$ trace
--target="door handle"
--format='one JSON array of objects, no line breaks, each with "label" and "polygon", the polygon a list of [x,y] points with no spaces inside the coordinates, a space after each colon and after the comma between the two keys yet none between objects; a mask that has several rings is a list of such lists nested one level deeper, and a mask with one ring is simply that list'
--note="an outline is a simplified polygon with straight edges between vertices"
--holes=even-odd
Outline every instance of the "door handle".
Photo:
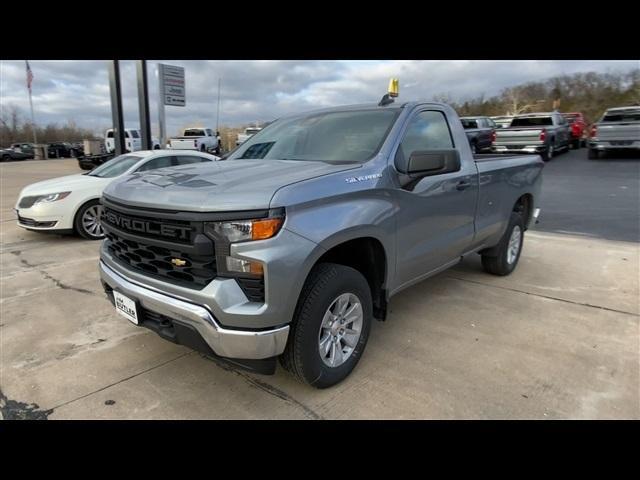
[{"label": "door handle", "polygon": [[471,183],[467,181],[461,181],[456,185],[456,189],[460,191],[464,190],[472,185],[471,184]]}]

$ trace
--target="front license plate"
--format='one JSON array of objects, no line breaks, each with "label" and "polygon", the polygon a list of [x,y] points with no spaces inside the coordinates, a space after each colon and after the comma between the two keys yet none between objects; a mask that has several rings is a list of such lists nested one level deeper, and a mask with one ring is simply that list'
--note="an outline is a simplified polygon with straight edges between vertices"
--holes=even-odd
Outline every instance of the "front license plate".
[{"label": "front license plate", "polygon": [[118,292],[114,291],[113,293],[117,312],[119,313],[133,323],[137,325],[139,323],[138,319],[136,306],[135,301],[122,294]]}]

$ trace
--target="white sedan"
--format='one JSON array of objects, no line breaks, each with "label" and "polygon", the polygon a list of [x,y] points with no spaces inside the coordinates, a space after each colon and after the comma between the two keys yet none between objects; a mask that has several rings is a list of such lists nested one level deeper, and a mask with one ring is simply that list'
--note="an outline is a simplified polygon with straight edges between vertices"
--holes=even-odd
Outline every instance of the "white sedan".
[{"label": "white sedan", "polygon": [[155,150],[128,153],[114,158],[85,174],[77,174],[34,183],[21,190],[15,209],[18,217],[18,226],[35,231],[54,231],[58,233],[66,233],[75,232],[85,238],[95,240],[101,239],[105,236],[100,223],[101,208],[99,200],[105,187],[116,178],[129,174],[157,169],[219,160],[217,156],[195,151]]}]

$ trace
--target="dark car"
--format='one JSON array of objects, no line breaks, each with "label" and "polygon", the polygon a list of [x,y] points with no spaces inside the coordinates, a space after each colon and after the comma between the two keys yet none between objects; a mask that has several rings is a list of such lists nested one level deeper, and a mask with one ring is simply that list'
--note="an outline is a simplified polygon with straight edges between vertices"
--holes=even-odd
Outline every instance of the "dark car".
[{"label": "dark car", "polygon": [[91,170],[98,166],[115,157],[115,153],[110,153],[108,154],[103,154],[93,155],[83,156],[85,155],[78,156],[78,163],[79,167],[83,170]]},{"label": "dark car", "polygon": [[69,143],[65,142],[56,142],[48,144],[48,158],[65,158],[76,157],[82,155],[82,153],[80,150]]},{"label": "dark car", "polygon": [[34,144],[30,143],[15,143],[11,145],[11,149],[17,152],[20,152],[29,156],[28,158],[34,158]]},{"label": "dark car", "polygon": [[0,149],[0,161],[20,160],[24,160],[33,158],[33,154],[25,153],[11,149]]},{"label": "dark car", "polygon": [[495,133],[496,125],[494,121],[488,117],[479,116],[477,117],[461,117],[460,120],[467,136],[473,153],[478,153],[491,150],[492,144],[495,139]]}]

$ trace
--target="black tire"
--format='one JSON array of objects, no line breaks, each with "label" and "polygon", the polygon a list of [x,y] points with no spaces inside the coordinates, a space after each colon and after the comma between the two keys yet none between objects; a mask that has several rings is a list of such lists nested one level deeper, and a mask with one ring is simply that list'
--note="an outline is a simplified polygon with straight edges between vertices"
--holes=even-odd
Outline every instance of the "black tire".
[{"label": "black tire", "polygon": [[80,207],[75,216],[74,221],[74,229],[78,235],[86,239],[91,240],[100,240],[104,238],[104,232],[99,235],[95,235],[84,226],[83,218],[88,210],[100,205],[99,200],[91,200]]},{"label": "black tire", "polygon": [[[313,268],[302,290],[297,306],[285,350],[280,357],[281,365],[300,381],[316,388],[327,388],[344,380],[354,369],[364,351],[368,338],[373,316],[372,298],[370,287],[362,274],[353,268],[333,263],[321,263]],[[321,356],[318,342],[324,315],[336,299],[344,293],[351,293],[359,299],[362,307],[363,318],[361,332],[355,347],[344,363],[335,367],[325,364]]]},{"label": "black tire", "polygon": [[[524,237],[524,220],[521,214],[516,212],[512,212],[510,218],[509,224],[505,232],[498,245],[482,253],[481,259],[484,270],[490,274],[502,276],[508,275],[513,272],[517,265],[521,254]],[[510,263],[509,259],[509,245],[512,234],[517,226],[520,230],[520,235],[517,253]]]},{"label": "black tire", "polygon": [[474,155],[478,153],[478,149],[476,143],[474,142],[470,144],[471,152]]},{"label": "black tire", "polygon": [[544,150],[541,154],[543,161],[547,162],[551,160],[553,158],[555,151],[553,144],[554,143],[550,143],[546,150]]},{"label": "black tire", "polygon": [[206,153],[206,149],[205,145],[201,145],[200,150],[200,151],[204,153],[205,151]]},{"label": "black tire", "polygon": [[2,160],[3,162],[10,161],[12,157],[11,156],[11,155],[6,154],[2,156]]},{"label": "black tire", "polygon": [[581,140],[579,139],[577,139],[572,141],[572,148],[575,149],[580,149],[581,147]]},{"label": "black tire", "polygon": [[591,159],[596,160],[594,159],[599,159],[600,155],[600,153],[599,151],[595,149],[589,148],[588,151],[588,158]]},{"label": "black tire", "polygon": [[160,146],[158,145],[154,145],[153,148],[153,150],[159,150],[160,148]]}]

